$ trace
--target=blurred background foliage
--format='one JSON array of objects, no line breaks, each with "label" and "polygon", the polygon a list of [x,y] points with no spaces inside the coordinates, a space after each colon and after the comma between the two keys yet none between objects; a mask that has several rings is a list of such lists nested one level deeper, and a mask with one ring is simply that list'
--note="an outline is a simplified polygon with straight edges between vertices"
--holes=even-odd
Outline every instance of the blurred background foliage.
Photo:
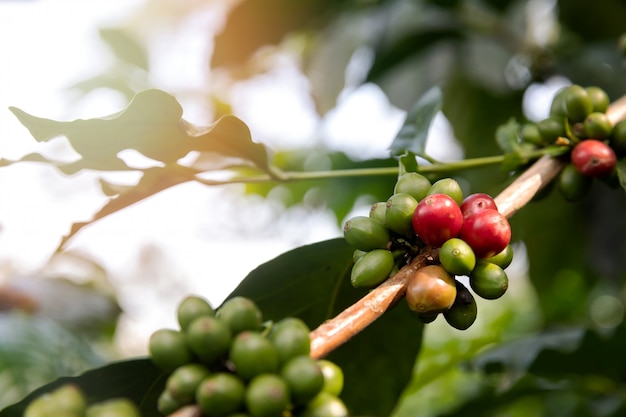
[{"label": "blurred background foliage", "polygon": [[[537,120],[547,115],[547,104],[558,87],[571,83],[600,86],[615,100],[626,92],[626,70],[618,39],[626,29],[626,4],[619,0],[597,2],[566,0],[243,0],[236,2],[189,2],[167,5],[151,0],[131,20],[118,27],[103,28],[99,34],[114,56],[101,72],[72,86],[71,90],[81,96],[102,88],[118,91],[130,100],[137,91],[150,87],[162,87],[180,98],[190,98],[215,118],[238,110],[232,92],[243,84],[277,70],[282,64],[295,65],[307,81],[307,92],[320,122],[326,119],[345,96],[367,85],[374,85],[384,94],[388,107],[404,112],[433,85],[441,85],[444,95],[442,114],[449,125],[454,146],[460,147],[465,158],[500,154],[493,135],[497,127],[511,119]],[[398,416],[620,416],[626,411],[626,363],[623,359],[626,258],[626,195],[598,181],[586,201],[568,204],[552,189],[517,213],[511,221],[517,259],[510,269],[511,286],[507,296],[497,302],[479,306],[479,322],[466,332],[451,331],[440,319],[425,327],[413,377],[393,415]],[[159,30],[153,28],[178,27],[208,8],[219,10],[225,20],[206,35],[208,90],[191,92],[155,85],[151,77],[150,47]],[[390,176],[277,183],[248,184],[243,191],[251,197],[259,195],[282,208],[276,217],[295,207],[330,211],[340,226],[349,215],[391,195],[395,178]],[[95,335],[65,323],[79,338],[61,349],[76,351],[76,361],[61,369],[28,371],[36,382],[19,380],[8,364],[29,350],[12,346],[17,341],[49,350],[47,358],[60,346],[32,338],[58,338],[49,331],[26,331],[41,325],[35,308],[22,300],[5,311],[24,311],[7,320],[20,320],[24,334],[0,341],[0,384],[16,391],[13,400],[43,381],[92,367],[115,353],[92,351],[113,330],[116,308],[108,310],[108,325]],[[393,158],[360,156],[358,148],[351,153],[328,146],[320,128],[316,137],[297,147],[274,147],[273,163],[285,171],[307,171],[396,166]],[[495,166],[453,173],[467,192],[499,193],[511,179],[511,174]],[[446,132],[438,131],[428,140],[437,142]],[[445,157],[451,154],[446,146],[438,151]],[[404,343],[399,337],[387,343]],[[384,389],[372,381],[372,389]]]}]

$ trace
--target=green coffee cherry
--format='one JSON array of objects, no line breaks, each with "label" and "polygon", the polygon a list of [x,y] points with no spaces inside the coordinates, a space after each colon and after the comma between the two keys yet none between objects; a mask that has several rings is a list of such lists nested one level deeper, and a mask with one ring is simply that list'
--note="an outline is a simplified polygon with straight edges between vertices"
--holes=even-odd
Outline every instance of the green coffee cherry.
[{"label": "green coffee cherry", "polygon": [[178,321],[182,330],[185,330],[190,323],[196,318],[202,316],[215,316],[215,312],[209,302],[205,299],[201,297],[193,295],[191,295],[184,298],[179,304],[177,308],[177,315]]},{"label": "green coffee cherry", "polygon": [[246,388],[244,382],[236,375],[229,373],[218,373],[210,376],[203,380],[196,391],[196,402],[203,413],[208,416],[223,417],[236,412],[244,406]]},{"label": "green coffee cherry", "polygon": [[385,220],[385,226],[394,232],[400,235],[413,236],[415,232],[413,230],[412,221],[413,215],[418,204],[418,201],[410,195],[405,193],[398,193],[391,196],[386,203]]},{"label": "green coffee cherry", "polygon": [[591,112],[586,118],[584,122],[584,130],[587,138],[591,138],[595,139],[602,140],[606,139],[610,137],[613,129],[613,127],[610,121],[605,113],[595,112]]},{"label": "green coffee cherry", "polygon": [[419,202],[427,195],[431,185],[430,180],[421,174],[414,172],[409,172],[400,176],[394,187],[394,194],[403,193],[411,195],[415,200]]},{"label": "green coffee cherry", "polygon": [[366,254],[369,252],[367,252],[356,249],[353,253],[353,262],[355,262],[355,263]]},{"label": "green coffee cherry", "polygon": [[502,268],[502,269],[506,269],[512,262],[514,253],[511,245],[507,245],[501,252],[489,258],[483,259],[483,261],[495,264]]},{"label": "green coffee cherry", "polygon": [[64,414],[80,416],[86,411],[87,405],[87,400],[78,386],[70,383],[68,383],[54,390],[52,394],[52,399],[55,405],[56,411]]},{"label": "green coffee cherry", "polygon": [[279,364],[283,364],[292,358],[302,355],[309,355],[310,351],[310,330],[306,324],[301,319],[293,317],[289,317],[281,320],[274,324],[268,336],[269,341],[273,344],[278,355]]},{"label": "green coffee cherry", "polygon": [[439,256],[442,266],[450,273],[454,275],[467,275],[473,270],[476,263],[476,257],[471,247],[464,241],[458,238],[451,238],[444,243],[440,249]]},{"label": "green coffee cherry", "polygon": [[152,361],[160,368],[167,372],[170,372],[179,367],[192,361],[193,357],[192,353],[187,345],[185,335],[181,332],[171,329],[159,329],[150,335],[149,344],[149,351]]},{"label": "green coffee cherry", "polygon": [[567,86],[559,90],[555,95],[552,101],[549,114],[550,117],[561,121],[561,123],[566,116],[564,105],[564,100],[566,93]]},{"label": "green coffee cherry", "polygon": [[231,347],[229,357],[233,364],[238,375],[247,382],[257,375],[264,373],[273,373],[277,371],[279,364],[278,352],[272,343],[259,332],[245,331],[236,336]]},{"label": "green coffee cherry", "polygon": [[358,216],[347,221],[344,226],[343,230],[345,239],[348,244],[356,249],[366,251],[370,251],[374,249],[385,249],[390,241],[390,234],[383,224],[376,221],[368,217]]},{"label": "green coffee cherry", "polygon": [[264,374],[257,376],[250,381],[246,390],[245,397],[245,402],[248,412],[251,417],[279,417],[283,416],[283,412],[288,408],[290,401],[289,389],[284,379],[275,374]]},{"label": "green coffee cherry", "polygon": [[188,327],[185,333],[187,344],[192,352],[204,363],[210,365],[226,357],[230,348],[232,340],[232,334],[229,326],[226,322],[215,317],[205,316],[195,318]]},{"label": "green coffee cherry", "polygon": [[465,286],[461,282],[457,281],[457,295],[454,303],[451,308],[443,313],[445,320],[453,327],[459,330],[465,330],[471,326],[475,322],[477,315],[477,305],[473,296]]},{"label": "green coffee cherry", "polygon": [[356,262],[353,267],[351,273],[351,283],[356,288],[371,288],[383,282],[390,274],[394,266],[394,258],[390,251],[383,249],[376,249],[369,252]]},{"label": "green coffee cherry", "polygon": [[621,120],[614,125],[612,135],[609,142],[611,146],[618,156],[622,156],[626,155],[626,119]]},{"label": "green coffee cherry", "polygon": [[348,417],[348,412],[344,403],[337,397],[327,393],[328,392],[322,392],[308,403],[301,415],[301,417]]},{"label": "green coffee cherry", "polygon": [[565,127],[563,123],[563,119],[556,117],[551,116],[536,123],[537,128],[544,142],[550,144],[554,143],[559,137],[566,136],[566,132]]},{"label": "green coffee cherry", "polygon": [[585,88],[586,92],[592,103],[592,112],[596,112],[605,113],[608,108],[610,103],[610,99],[608,95],[602,88],[594,86],[590,86]]},{"label": "green coffee cherry", "polygon": [[460,206],[463,201],[463,193],[461,188],[458,182],[452,178],[444,178],[434,182],[428,191],[427,195],[440,194],[445,194],[449,196]]},{"label": "green coffee cherry", "polygon": [[287,384],[294,404],[299,405],[303,405],[315,397],[321,391],[324,386],[324,376],[320,366],[316,360],[307,355],[302,355],[290,359],[282,368],[280,374]]},{"label": "green coffee cherry", "polygon": [[335,363],[325,359],[321,359],[317,361],[319,365],[323,375],[324,379],[324,384],[322,388],[322,391],[334,396],[339,396],[343,390],[344,380],[344,375],[342,369],[337,365]]},{"label": "green coffee cherry", "polygon": [[125,398],[115,398],[94,404],[88,407],[85,414],[85,417],[141,417],[141,414],[137,406],[131,401]]},{"label": "green coffee cherry", "polygon": [[[162,391],[157,400],[157,408],[160,413],[165,416],[169,415],[173,413],[184,406],[186,404],[182,404],[175,400],[172,395],[168,390]],[[194,402],[195,400],[195,394],[194,396]]]},{"label": "green coffee cherry", "polygon": [[563,99],[564,112],[567,117],[572,123],[581,122],[593,111],[593,104],[586,90],[582,87],[578,85],[571,85],[566,88]]},{"label": "green coffee cherry", "polygon": [[262,326],[262,314],[257,305],[251,300],[242,296],[237,296],[224,302],[222,306],[216,311],[216,317],[220,320],[224,321],[229,327],[233,336],[245,330],[255,331],[260,330]]},{"label": "green coffee cherry", "polygon": [[546,144],[536,124],[532,123],[527,123],[522,126],[520,133],[521,139],[525,142],[533,144],[539,146],[543,146]]},{"label": "green coffee cherry", "polygon": [[369,216],[371,219],[376,221],[384,225],[386,213],[386,206],[387,202],[377,202],[372,205],[370,211]]},{"label": "green coffee cherry", "polygon": [[478,263],[470,275],[470,286],[475,293],[482,298],[491,300],[499,298],[505,293],[508,288],[508,277],[505,271],[497,265],[495,264],[483,261]]},{"label": "green coffee cherry", "polygon": [[585,197],[590,191],[593,181],[592,177],[580,173],[573,164],[570,163],[565,166],[559,175],[558,180],[558,188],[560,192],[567,201],[579,201]]},{"label": "green coffee cherry", "polygon": [[210,373],[207,367],[200,364],[190,363],[177,368],[168,378],[166,381],[165,391],[167,391],[175,402],[181,405],[189,404],[195,401],[195,393],[199,385]]}]

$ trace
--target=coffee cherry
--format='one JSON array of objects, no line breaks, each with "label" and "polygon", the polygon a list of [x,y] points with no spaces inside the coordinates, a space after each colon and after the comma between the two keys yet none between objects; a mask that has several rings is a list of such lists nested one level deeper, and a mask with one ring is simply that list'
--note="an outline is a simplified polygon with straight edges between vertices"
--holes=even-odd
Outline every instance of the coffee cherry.
[{"label": "coffee cherry", "polygon": [[464,241],[458,238],[452,238],[445,242],[442,246],[439,252],[439,256],[441,264],[450,274],[457,275],[466,275],[470,273],[474,267],[476,262],[476,257],[471,247]]},{"label": "coffee cherry", "polygon": [[610,139],[610,146],[619,157],[626,155],[626,119],[621,120],[614,125],[612,135]]},{"label": "coffee cherry", "polygon": [[560,137],[566,136],[566,132],[565,127],[563,123],[563,119],[555,116],[551,116],[536,123],[537,128],[544,142],[548,144],[552,144]]},{"label": "coffee cherry", "polygon": [[612,172],[616,164],[616,156],[611,147],[603,142],[593,139],[588,139],[580,142],[574,147],[571,153],[571,160],[576,169],[584,175],[592,177],[599,177],[606,176]]},{"label": "coffee cherry", "polygon": [[539,146],[545,146],[546,144],[536,124],[532,123],[527,123],[522,126],[520,133],[521,139],[525,142]]},{"label": "coffee cherry", "polygon": [[200,384],[210,374],[209,369],[202,365],[194,363],[190,363],[179,367],[170,375],[166,381],[165,391],[168,392],[173,400],[180,405],[191,404],[195,399],[195,394],[197,389]]},{"label": "coffee cherry", "polygon": [[315,397],[321,391],[324,386],[324,376],[320,366],[316,360],[306,355],[291,358],[281,369],[280,374],[287,384],[293,402],[297,405],[303,405]]},{"label": "coffee cherry", "polygon": [[492,263],[497,265],[503,269],[507,268],[512,262],[514,254],[513,249],[511,245],[507,245],[501,252],[491,257],[485,258],[484,261],[487,262]]},{"label": "coffee cherry", "polygon": [[205,299],[201,297],[193,295],[191,295],[184,298],[179,304],[177,308],[177,315],[178,321],[182,330],[185,330],[194,319],[201,316],[215,316],[215,312],[209,302]]},{"label": "coffee cherry", "polygon": [[427,324],[433,322],[439,316],[439,312],[435,312],[437,313],[430,313],[416,314],[418,318],[422,323]]},{"label": "coffee cherry", "polygon": [[265,374],[257,376],[251,380],[246,390],[245,397],[245,402],[247,410],[251,417],[281,417],[288,406],[290,399],[288,387],[284,379],[277,375],[273,374]]},{"label": "coffee cherry", "polygon": [[415,198],[408,194],[402,193],[398,193],[391,196],[386,203],[385,220],[384,224],[387,228],[400,235],[409,236],[414,234],[412,223],[413,214],[419,202]]},{"label": "coffee cherry", "polygon": [[582,174],[574,165],[570,163],[563,168],[558,178],[558,189],[567,201],[578,201],[585,197],[591,188],[593,179],[590,176]]},{"label": "coffee cherry", "polygon": [[475,293],[482,298],[491,300],[499,298],[505,293],[508,288],[508,277],[505,271],[497,265],[489,262],[479,262],[470,275],[470,286]]},{"label": "coffee cherry", "polygon": [[402,175],[400,177],[396,183],[394,189],[394,194],[401,193],[405,193],[410,195],[418,202],[422,200],[427,194],[431,186],[431,182],[424,176],[415,172],[410,172]]},{"label": "coffee cherry", "polygon": [[355,263],[351,271],[351,284],[356,288],[371,288],[383,282],[390,274],[394,266],[394,258],[390,251],[383,249],[377,249],[369,252]]},{"label": "coffee cherry", "polygon": [[220,360],[225,358],[228,353],[232,339],[232,333],[227,323],[214,317],[206,316],[202,316],[197,318],[189,325],[185,334],[187,343],[191,351],[205,364],[210,365]]},{"label": "coffee cherry", "polygon": [[491,209],[487,209],[478,212],[466,218],[463,223],[460,233],[460,238],[466,242],[473,250],[477,258],[485,258],[490,257],[500,252],[510,243],[511,235],[511,229],[508,220],[500,213],[496,210]]},{"label": "coffee cherry", "polygon": [[306,324],[301,319],[293,317],[289,317],[281,320],[273,325],[268,336],[269,341],[273,344],[278,356],[279,364],[283,364],[292,358],[304,355],[309,355],[310,351],[310,330]]},{"label": "coffee cherry", "polygon": [[231,331],[232,335],[236,335],[241,332],[246,330],[255,331],[260,330],[262,325],[262,314],[257,305],[251,300],[244,297],[237,296],[225,301],[216,313],[216,317],[227,324]]},{"label": "coffee cherry", "polygon": [[440,247],[445,241],[458,235],[463,223],[463,219],[461,210],[456,202],[449,196],[445,194],[433,194],[423,199],[418,205],[415,211],[412,219],[414,231],[423,242],[434,247]]},{"label": "coffee cherry", "polygon": [[602,88],[594,86],[590,86],[585,88],[586,92],[592,103],[592,111],[595,112],[605,113],[608,108],[610,103],[610,99],[608,95]]},{"label": "coffee cherry", "polygon": [[236,336],[233,342],[230,350],[229,357],[233,364],[238,375],[242,378],[247,381],[260,374],[265,373],[273,373],[277,371],[279,363],[279,358],[276,349],[272,343],[260,333],[251,331],[244,331]]},{"label": "coffee cherry", "polygon": [[344,379],[344,375],[342,369],[337,365],[335,363],[325,359],[317,360],[318,365],[319,365],[323,375],[324,381],[322,391],[334,396],[339,396],[343,389]]},{"label": "coffee cherry", "polygon": [[85,414],[85,417],[141,417],[141,414],[137,406],[131,401],[125,398],[115,398],[99,402],[88,407]]},{"label": "coffee cherry", "polygon": [[419,314],[442,312],[451,307],[456,297],[456,286],[454,278],[441,266],[437,265],[430,265],[421,268],[414,273],[408,280],[405,298],[410,309]]},{"label": "coffee cherry", "polygon": [[370,210],[369,217],[373,220],[377,221],[378,223],[383,224],[385,223],[386,208],[387,202],[377,202],[372,205]]},{"label": "coffee cherry", "polygon": [[487,209],[492,209],[497,210],[497,206],[494,199],[490,195],[483,193],[474,193],[465,198],[462,203],[460,207],[464,219],[475,213],[482,210]]},{"label": "coffee cherry", "polygon": [[149,344],[149,351],[151,359],[157,366],[167,372],[170,372],[179,367],[192,361],[193,357],[191,352],[186,342],[185,335],[181,332],[171,329],[159,329],[150,335]]},{"label": "coffee cherry", "polygon": [[584,130],[587,138],[591,138],[601,140],[609,138],[612,132],[613,127],[610,121],[605,113],[595,112],[591,112],[586,118],[584,122]]},{"label": "coffee cherry", "polygon": [[461,282],[457,281],[456,283],[457,289],[457,295],[453,304],[450,309],[446,310],[443,314],[446,321],[453,327],[459,330],[465,330],[471,326],[475,321],[477,317],[477,305],[473,296],[465,286]]},{"label": "coffee cherry", "polygon": [[326,392],[322,392],[307,404],[300,417],[348,417],[348,411],[344,403],[337,397]]},{"label": "coffee cherry", "polygon": [[461,188],[458,182],[452,178],[444,178],[434,182],[428,191],[427,195],[444,194],[449,196],[455,201],[457,205],[461,206],[463,199],[463,193]]},{"label": "coffee cherry", "polygon": [[[173,413],[181,408],[186,405],[178,402],[172,395],[168,390],[162,391],[157,400],[157,409],[161,414],[165,416],[169,415]],[[195,400],[195,394],[194,396],[194,402]]]},{"label": "coffee cherry", "polygon": [[572,123],[581,122],[593,111],[593,104],[586,90],[582,87],[578,85],[573,85],[566,87],[563,99],[564,112],[567,117]]},{"label": "coffee cherry", "polygon": [[564,108],[564,99],[567,92],[567,87],[563,87],[557,92],[553,98],[550,109],[549,115],[550,117],[561,121],[561,123],[566,116]]},{"label": "coffee cherry", "polygon": [[390,241],[390,237],[389,232],[384,225],[368,217],[358,216],[347,221],[344,226],[343,231],[346,242],[352,247],[365,251],[370,251],[374,249],[385,249]]},{"label": "coffee cherry", "polygon": [[204,415],[219,417],[224,417],[241,409],[244,405],[246,388],[243,381],[237,376],[231,373],[224,372],[211,375],[203,380],[198,387],[196,394],[196,402]]}]

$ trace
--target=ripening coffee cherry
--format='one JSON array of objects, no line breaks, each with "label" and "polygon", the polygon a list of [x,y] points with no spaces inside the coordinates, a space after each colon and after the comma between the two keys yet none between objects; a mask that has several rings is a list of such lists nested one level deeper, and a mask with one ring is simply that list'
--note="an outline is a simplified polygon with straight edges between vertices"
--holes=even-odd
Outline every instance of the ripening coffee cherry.
[{"label": "ripening coffee cherry", "polygon": [[334,396],[339,396],[343,390],[344,380],[344,375],[342,369],[336,364],[326,359],[321,359],[317,361],[317,362],[322,372],[324,380],[322,391]]},{"label": "ripening coffee cherry", "polygon": [[464,219],[475,213],[482,210],[487,209],[492,209],[497,210],[497,206],[494,199],[489,195],[485,193],[474,193],[465,198],[460,206]]},{"label": "ripening coffee cherry", "polygon": [[210,365],[226,357],[228,353],[232,339],[232,333],[227,323],[214,317],[206,316],[201,316],[192,321],[185,332],[186,341],[191,351],[205,364]]},{"label": "ripening coffee cherry", "polygon": [[343,230],[345,240],[352,247],[365,251],[370,251],[374,249],[385,249],[390,241],[390,234],[383,224],[369,217],[362,216],[358,216],[352,218],[345,223]]},{"label": "ripening coffee cherry", "polygon": [[170,372],[179,367],[192,361],[193,357],[192,353],[187,344],[184,333],[171,329],[160,329],[151,334],[149,341],[149,352],[151,359],[158,367],[167,372]]},{"label": "ripening coffee cherry", "polygon": [[279,364],[283,364],[292,358],[304,355],[309,355],[310,351],[310,329],[301,319],[294,317],[288,317],[279,321],[273,325],[269,334],[268,338],[275,348],[279,359]]},{"label": "ripening coffee cherry", "polygon": [[478,212],[466,218],[463,223],[460,233],[460,238],[466,242],[473,250],[477,258],[485,258],[490,257],[500,252],[510,243],[511,235],[511,228],[507,219],[500,213],[496,210],[491,209],[487,209]]},{"label": "ripening coffee cherry", "polygon": [[260,374],[265,373],[272,373],[277,371],[279,364],[279,359],[277,350],[271,342],[259,332],[245,331],[236,336],[231,346],[229,357],[233,364],[238,375],[243,379],[247,381]]},{"label": "ripening coffee cherry", "polygon": [[194,363],[190,363],[177,368],[167,379],[165,389],[176,403],[180,405],[190,404],[195,401],[195,394],[197,389],[200,384],[210,373],[208,368],[200,364]]},{"label": "ripening coffee cherry", "polygon": [[210,375],[201,382],[196,392],[196,402],[204,415],[220,417],[225,417],[240,410],[244,405],[246,388],[244,382],[235,374],[223,372]]},{"label": "ripening coffee cherry", "polygon": [[463,193],[461,188],[458,182],[452,178],[444,178],[434,182],[428,191],[427,195],[444,194],[449,196],[460,206],[463,200]]},{"label": "ripening coffee cherry", "polygon": [[506,269],[512,262],[514,254],[513,249],[511,245],[507,245],[507,247],[497,254],[491,257],[483,259],[486,262],[492,263],[497,265],[503,269]]},{"label": "ripening coffee cherry", "polygon": [[427,194],[431,186],[430,180],[421,174],[413,172],[402,174],[396,183],[394,189],[394,194],[401,193],[405,193],[410,195],[418,202],[422,200]]},{"label": "ripening coffee cherry", "polygon": [[290,400],[289,389],[284,379],[278,375],[274,374],[263,374],[255,377],[250,381],[246,389],[245,396],[245,402],[247,410],[251,417],[279,417],[283,416],[283,412],[287,410]]},{"label": "ripening coffee cherry", "polygon": [[498,265],[487,262],[479,262],[470,275],[470,286],[475,293],[482,298],[491,300],[499,298],[505,293],[508,288],[509,281],[506,272],[501,268]]},{"label": "ripening coffee cherry", "polygon": [[418,204],[418,201],[410,195],[405,193],[398,193],[391,196],[386,203],[385,220],[384,224],[387,228],[400,235],[408,236],[412,236],[414,233],[412,225],[412,220],[413,214]]},{"label": "ripening coffee cherry", "polygon": [[453,304],[449,309],[443,312],[445,320],[453,327],[459,330],[465,330],[471,326],[475,321],[477,317],[477,305],[473,296],[470,292],[461,282],[457,281],[457,295]]},{"label": "ripening coffee cherry", "polygon": [[425,244],[435,247],[439,247],[449,239],[458,236],[463,223],[463,216],[460,208],[453,198],[445,194],[434,194],[426,197],[419,203],[414,213],[412,221],[414,231]]},{"label": "ripening coffee cherry", "polygon": [[605,113],[595,112],[591,112],[586,118],[584,122],[584,131],[587,138],[591,138],[601,140],[608,139],[611,135],[613,127],[608,117]]},{"label": "ripening coffee cherry", "polygon": [[201,297],[193,295],[189,295],[180,302],[177,308],[177,319],[182,330],[185,330],[194,319],[201,316],[215,316],[215,311],[207,300]]},{"label": "ripening coffee cherry", "polygon": [[302,355],[290,359],[281,369],[280,374],[287,384],[293,403],[297,405],[303,405],[315,397],[320,392],[324,386],[324,376],[320,366],[316,360],[307,355]]},{"label": "ripening coffee cherry", "polygon": [[458,238],[452,238],[445,242],[442,246],[439,252],[439,257],[441,264],[450,274],[457,275],[467,275],[472,271],[476,263],[476,257],[471,247],[464,241]]},{"label": "ripening coffee cherry", "polygon": [[586,90],[582,87],[578,85],[573,85],[566,87],[563,99],[564,112],[567,117],[572,123],[581,122],[593,111],[593,104]]},{"label": "ripening coffee cherry", "polygon": [[584,175],[592,177],[601,177],[606,176],[612,172],[616,164],[616,157],[615,153],[610,146],[603,142],[593,139],[588,139],[580,142],[574,147],[571,153],[571,160],[576,169]]},{"label": "ripening coffee cherry", "polygon": [[602,88],[595,86],[590,86],[585,88],[586,91],[592,103],[592,112],[597,112],[604,113],[608,108],[610,103],[610,99],[608,95]]},{"label": "ripening coffee cherry", "polygon": [[383,249],[376,249],[369,252],[355,263],[351,271],[351,284],[356,288],[373,288],[388,278],[394,266],[394,258],[390,251]]},{"label": "ripening coffee cherry", "polygon": [[456,286],[454,278],[440,265],[428,265],[418,270],[408,280],[405,298],[410,309],[419,314],[435,313],[444,311],[451,307],[456,297]]},{"label": "ripening coffee cherry", "polygon": [[256,304],[251,300],[245,297],[237,296],[225,301],[216,313],[216,318],[226,323],[230,329],[232,335],[234,336],[243,331],[256,331],[261,329],[262,323],[262,313]]},{"label": "ripening coffee cherry", "polygon": [[587,175],[582,174],[574,165],[570,163],[564,167],[559,175],[557,184],[560,192],[567,201],[578,201],[585,197],[591,189],[593,178]]}]

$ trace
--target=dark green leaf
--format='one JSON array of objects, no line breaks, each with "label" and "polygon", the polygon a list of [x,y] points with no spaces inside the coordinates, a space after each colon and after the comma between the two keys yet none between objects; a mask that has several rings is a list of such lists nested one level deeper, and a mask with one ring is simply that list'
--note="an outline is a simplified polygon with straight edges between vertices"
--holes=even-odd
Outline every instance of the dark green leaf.
[{"label": "dark green leaf", "polygon": [[[286,253],[252,271],[230,296],[242,295],[255,300],[263,312],[266,319],[277,320],[289,316],[299,316],[312,328],[333,317],[365,295],[367,291],[351,287],[349,276],[352,265],[352,249],[345,242],[343,237],[302,247]],[[420,346],[422,326],[410,313],[404,302],[399,305],[331,354],[329,359],[339,364],[345,372],[346,386],[342,397],[354,415],[389,415],[412,375],[414,362]],[[372,389],[372,382],[376,380],[376,389]]]},{"label": "dark green leaf", "polygon": [[41,395],[68,383],[76,384],[85,395],[90,404],[108,399],[120,397],[128,398],[138,405],[143,417],[162,417],[156,408],[157,404],[157,399],[164,387],[166,374],[155,366],[150,359],[137,359],[126,361],[118,362],[88,371],[76,377],[62,377],[32,392],[21,401],[0,411],[0,417],[22,417],[24,411],[30,402]]},{"label": "dark green leaf", "polygon": [[398,156],[410,151],[418,155],[424,154],[427,136],[432,122],[436,115],[442,108],[443,95],[440,87],[432,87],[413,106],[408,113],[404,123],[395,138],[390,147],[393,155]]},{"label": "dark green leaf", "polygon": [[146,51],[139,43],[139,42],[122,29],[116,28],[102,28],[100,31],[100,36],[111,48],[116,56],[120,59],[147,71],[148,69],[148,59]]}]

